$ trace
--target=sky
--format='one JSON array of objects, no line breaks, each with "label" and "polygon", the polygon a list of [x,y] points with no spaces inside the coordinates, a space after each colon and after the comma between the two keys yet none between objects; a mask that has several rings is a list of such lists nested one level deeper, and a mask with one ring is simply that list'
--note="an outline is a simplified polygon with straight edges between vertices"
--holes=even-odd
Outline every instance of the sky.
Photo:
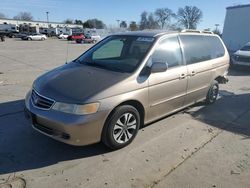
[{"label": "sky", "polygon": [[68,18],[75,19],[79,19],[84,21],[91,18],[97,18],[103,21],[108,26],[116,26],[118,25],[116,20],[124,20],[128,22],[133,21],[139,22],[140,18],[140,14],[144,11],[153,12],[158,8],[170,8],[176,13],[179,7],[184,7],[185,5],[196,6],[202,10],[203,16],[201,23],[198,25],[198,29],[205,29],[209,28],[213,30],[215,28],[215,24],[220,24],[219,29],[222,30],[226,12],[226,7],[242,4],[250,4],[250,0],[181,0],[170,1],[166,0],[87,0],[18,0],[1,0],[0,7],[0,12],[11,19],[20,12],[26,11],[31,13],[35,20],[42,21],[46,21],[46,12],[49,11],[49,21],[62,22]]}]

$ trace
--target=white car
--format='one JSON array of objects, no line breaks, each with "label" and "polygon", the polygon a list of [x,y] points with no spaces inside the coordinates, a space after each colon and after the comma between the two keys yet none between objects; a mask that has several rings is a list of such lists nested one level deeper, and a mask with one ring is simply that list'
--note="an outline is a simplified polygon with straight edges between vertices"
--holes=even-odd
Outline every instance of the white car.
[{"label": "white car", "polygon": [[91,37],[91,39],[96,40],[94,41],[99,41],[101,39],[100,35],[93,34]]},{"label": "white car", "polygon": [[250,67],[250,42],[247,43],[240,49],[233,54],[231,58],[231,65],[232,67],[239,66],[245,66]]},{"label": "white car", "polygon": [[91,39],[95,41],[99,41],[101,39],[100,35],[96,34],[92,34],[88,33],[84,35],[86,36],[85,37],[89,39]]},{"label": "white car", "polygon": [[57,37],[60,39],[67,39],[69,35],[67,34],[61,34]]},{"label": "white car", "polygon": [[24,40],[42,40],[42,41],[47,39],[47,36],[43,34],[31,34],[33,35],[28,35],[24,37],[21,38]]}]

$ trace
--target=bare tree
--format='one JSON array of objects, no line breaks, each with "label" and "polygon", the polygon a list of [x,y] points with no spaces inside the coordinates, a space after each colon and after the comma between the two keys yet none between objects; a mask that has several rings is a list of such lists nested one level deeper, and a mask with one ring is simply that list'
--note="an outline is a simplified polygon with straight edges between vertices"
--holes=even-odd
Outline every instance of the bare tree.
[{"label": "bare tree", "polygon": [[171,9],[165,8],[159,8],[157,9],[156,9],[155,13],[154,13],[158,22],[160,25],[162,29],[163,29],[165,25],[170,23],[172,17],[175,17],[175,15]]},{"label": "bare tree", "polygon": [[159,25],[153,13],[149,13],[145,11],[143,13],[142,11],[140,25],[140,30],[149,29],[158,29],[159,27]]},{"label": "bare tree", "polygon": [[198,24],[200,23],[203,16],[202,11],[198,8],[195,6],[186,6],[183,8],[179,8],[177,15],[177,20],[178,18],[179,23],[187,29],[196,29]]},{"label": "bare tree", "polygon": [[6,18],[4,14],[0,12],[0,18]]},{"label": "bare tree", "polygon": [[155,18],[153,13],[150,13],[148,17],[148,29],[159,29],[160,26],[159,25],[156,19],[157,18]]},{"label": "bare tree", "polygon": [[33,15],[32,17],[31,13],[27,12],[20,12],[19,14],[13,17],[13,19],[22,20],[28,21],[32,21],[33,19]]},{"label": "bare tree", "polygon": [[140,27],[140,31],[141,30],[147,29],[148,25],[147,27],[148,23],[148,17],[147,19],[148,16],[148,12],[145,11],[141,13]]}]

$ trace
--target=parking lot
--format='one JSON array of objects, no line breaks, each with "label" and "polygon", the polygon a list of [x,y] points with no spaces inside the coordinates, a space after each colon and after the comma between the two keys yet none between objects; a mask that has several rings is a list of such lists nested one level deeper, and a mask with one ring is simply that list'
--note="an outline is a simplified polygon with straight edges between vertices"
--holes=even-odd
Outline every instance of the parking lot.
[{"label": "parking lot", "polygon": [[111,151],[102,144],[98,144],[82,147],[74,147],[53,140],[33,130],[31,126],[24,117],[23,111],[25,94],[31,88],[33,80],[45,72],[75,58],[91,46],[90,44],[77,44],[63,40],[51,39],[44,41],[23,41],[16,39],[8,39],[0,44],[0,188],[10,184],[14,187],[41,187],[125,187],[246,187],[250,187],[250,76],[250,71],[234,70],[229,72],[229,83],[221,86],[219,99],[215,104],[208,106],[201,103],[142,128],[133,143],[127,147],[117,151]]}]

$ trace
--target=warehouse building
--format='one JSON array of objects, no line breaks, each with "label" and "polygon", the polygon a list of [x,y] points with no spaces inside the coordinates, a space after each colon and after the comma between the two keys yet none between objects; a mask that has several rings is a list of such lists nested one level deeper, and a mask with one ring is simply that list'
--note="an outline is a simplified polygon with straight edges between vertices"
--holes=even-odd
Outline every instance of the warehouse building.
[{"label": "warehouse building", "polygon": [[229,51],[235,51],[242,47],[242,46],[248,42],[250,42],[250,4],[246,4],[248,5],[241,5],[228,7],[226,8],[227,10],[225,20],[222,37]]},{"label": "warehouse building", "polygon": [[50,23],[43,21],[31,21],[19,20],[3,18],[0,18],[0,24],[8,24],[23,25],[38,26],[40,28],[61,28],[65,27],[69,28],[82,27],[82,25],[72,24],[68,24],[57,22],[48,22]]}]

